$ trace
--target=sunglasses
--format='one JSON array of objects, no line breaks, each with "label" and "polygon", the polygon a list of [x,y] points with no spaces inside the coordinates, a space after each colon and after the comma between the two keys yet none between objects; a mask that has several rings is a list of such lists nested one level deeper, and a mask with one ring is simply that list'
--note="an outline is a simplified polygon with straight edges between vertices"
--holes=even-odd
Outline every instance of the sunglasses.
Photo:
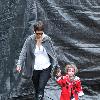
[{"label": "sunglasses", "polygon": [[36,33],[36,35],[42,35],[44,33]]}]

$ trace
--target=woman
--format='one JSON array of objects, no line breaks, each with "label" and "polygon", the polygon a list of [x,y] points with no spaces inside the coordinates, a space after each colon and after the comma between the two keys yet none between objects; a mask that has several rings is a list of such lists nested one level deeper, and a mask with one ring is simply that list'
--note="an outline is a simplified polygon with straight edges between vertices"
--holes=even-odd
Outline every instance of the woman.
[{"label": "woman", "polygon": [[[42,21],[38,21],[34,26],[34,33],[36,33],[32,35],[27,38],[25,42],[19,57],[19,60],[18,61],[16,70],[19,72],[22,70],[24,76],[29,78],[33,78],[32,79],[35,89],[35,99],[38,100],[43,100],[44,92],[45,87],[50,77],[51,69],[55,67],[59,67],[58,68],[60,71],[59,66],[57,60],[56,52],[55,51],[50,37],[45,34],[44,33],[44,26]],[[23,66],[23,71],[22,69]]]}]

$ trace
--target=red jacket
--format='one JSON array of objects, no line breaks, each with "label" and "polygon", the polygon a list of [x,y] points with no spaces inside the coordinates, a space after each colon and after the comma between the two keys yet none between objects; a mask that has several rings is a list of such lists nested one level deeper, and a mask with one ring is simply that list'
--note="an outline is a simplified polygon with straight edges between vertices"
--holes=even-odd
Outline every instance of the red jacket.
[{"label": "red jacket", "polygon": [[[65,76],[61,76],[57,79],[57,83],[61,86],[62,91],[61,92],[60,100],[78,100],[78,96],[82,96],[84,94],[82,89],[81,82],[79,77],[75,76],[74,81],[71,82],[68,75],[66,74]],[[73,97],[73,99],[70,98]]]}]

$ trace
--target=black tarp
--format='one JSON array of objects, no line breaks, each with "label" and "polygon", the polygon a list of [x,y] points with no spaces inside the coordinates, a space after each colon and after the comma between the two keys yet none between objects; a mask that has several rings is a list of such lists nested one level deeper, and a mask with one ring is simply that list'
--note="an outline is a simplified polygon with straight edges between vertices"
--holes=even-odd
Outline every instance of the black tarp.
[{"label": "black tarp", "polygon": [[[78,67],[79,71],[78,75],[81,79],[85,94],[83,98],[80,99],[85,100],[99,100],[100,98],[100,0],[0,0],[0,100],[5,100],[12,99],[12,97],[16,97],[18,100],[22,100],[22,98],[25,100],[31,100],[32,97],[34,93],[32,84],[31,80],[26,80],[21,78],[21,74],[17,73],[15,69],[17,60],[22,47],[25,40],[29,35],[33,34],[31,29],[33,24],[37,21],[40,20],[44,21],[45,27],[45,33],[49,35],[52,39],[54,43],[55,48],[58,55],[59,64],[60,64],[62,70],[63,72],[63,68],[67,62],[75,62]],[[45,91],[45,100],[59,100],[60,89],[57,85],[54,80],[50,80],[47,85]],[[23,83],[23,85],[20,84]]]}]

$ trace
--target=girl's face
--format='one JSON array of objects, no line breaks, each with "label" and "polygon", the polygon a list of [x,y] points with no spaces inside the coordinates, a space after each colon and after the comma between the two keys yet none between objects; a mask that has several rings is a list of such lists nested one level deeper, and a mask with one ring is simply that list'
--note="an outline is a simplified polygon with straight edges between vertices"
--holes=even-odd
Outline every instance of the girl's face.
[{"label": "girl's face", "polygon": [[67,72],[70,77],[74,76],[75,72],[75,69],[71,67],[69,68],[68,68]]}]

